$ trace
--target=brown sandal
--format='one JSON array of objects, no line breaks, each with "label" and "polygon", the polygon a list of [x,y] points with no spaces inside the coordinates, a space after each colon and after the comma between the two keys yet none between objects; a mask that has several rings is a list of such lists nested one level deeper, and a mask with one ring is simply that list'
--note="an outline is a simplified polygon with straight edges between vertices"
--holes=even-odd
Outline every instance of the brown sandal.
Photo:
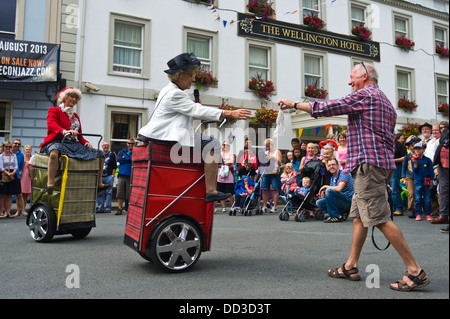
[{"label": "brown sandal", "polygon": [[405,272],[405,276],[407,277],[413,282],[411,286],[406,282],[402,280],[396,281],[397,287],[393,287],[391,283],[390,288],[397,291],[402,291],[407,292],[411,291],[415,289],[422,288],[428,285],[430,282],[426,274],[423,269],[422,269],[419,274],[420,275],[415,276],[410,274],[407,272]]},{"label": "brown sandal", "polygon": [[[340,268],[336,268],[328,271],[328,275],[331,277],[336,278],[341,278],[353,281],[359,281],[362,279],[361,278],[358,273],[358,268],[354,267],[348,270],[345,267],[345,262]],[[338,270],[342,270],[342,274],[340,271]]]}]

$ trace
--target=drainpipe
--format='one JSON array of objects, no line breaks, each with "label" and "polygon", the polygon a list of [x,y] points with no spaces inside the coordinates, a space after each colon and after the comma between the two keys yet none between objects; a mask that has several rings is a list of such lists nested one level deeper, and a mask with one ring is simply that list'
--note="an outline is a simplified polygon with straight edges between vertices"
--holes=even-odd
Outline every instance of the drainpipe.
[{"label": "drainpipe", "polygon": [[[81,1],[82,7],[81,20],[80,22],[81,24],[79,29],[80,35],[79,60],[78,61],[78,83],[77,87],[81,90],[82,90],[82,77],[83,73],[84,57],[85,34],[86,15],[87,9],[87,0],[78,0]],[[80,116],[81,112],[81,105],[78,106],[77,114]],[[80,10],[79,13],[80,15]]]}]

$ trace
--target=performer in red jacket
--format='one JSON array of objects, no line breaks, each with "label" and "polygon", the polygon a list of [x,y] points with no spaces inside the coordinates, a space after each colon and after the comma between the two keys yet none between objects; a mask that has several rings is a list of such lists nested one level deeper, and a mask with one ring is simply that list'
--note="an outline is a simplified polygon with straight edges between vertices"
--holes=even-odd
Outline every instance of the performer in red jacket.
[{"label": "performer in red jacket", "polygon": [[98,183],[98,192],[104,191],[110,187],[103,184],[101,179],[103,170],[104,156],[103,152],[93,149],[91,144],[79,134],[82,134],[81,122],[79,117],[73,110],[74,107],[82,97],[81,91],[71,86],[60,91],[54,99],[58,101],[58,106],[49,108],[47,119],[47,135],[41,145],[41,153],[45,153],[49,155],[47,193],[51,194],[53,192],[54,182],[58,166],[58,159],[61,149],[63,136],[70,133],[71,137],[65,140],[63,146],[63,154],[69,157],[84,160],[93,160],[100,156],[100,169]]}]

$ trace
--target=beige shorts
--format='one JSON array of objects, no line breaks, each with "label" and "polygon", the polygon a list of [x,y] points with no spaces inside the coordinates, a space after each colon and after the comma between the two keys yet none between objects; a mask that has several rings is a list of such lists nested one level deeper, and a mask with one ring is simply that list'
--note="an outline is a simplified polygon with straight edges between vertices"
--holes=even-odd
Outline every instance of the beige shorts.
[{"label": "beige shorts", "polygon": [[357,168],[352,174],[354,181],[354,194],[352,201],[349,217],[355,217],[360,218],[365,228],[366,227],[374,226],[385,223],[391,220],[391,210],[388,199],[387,186],[393,174],[393,170],[384,169],[365,163],[357,167]]},{"label": "beige shorts", "polygon": [[130,197],[131,190],[130,185],[130,176],[120,175],[118,177],[117,189],[116,198],[119,199],[129,199]]}]

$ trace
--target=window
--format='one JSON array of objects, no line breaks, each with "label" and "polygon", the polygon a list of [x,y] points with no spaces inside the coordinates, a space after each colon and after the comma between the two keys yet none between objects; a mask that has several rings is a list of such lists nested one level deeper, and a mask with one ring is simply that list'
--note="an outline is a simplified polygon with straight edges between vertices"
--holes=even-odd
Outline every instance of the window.
[{"label": "window", "polygon": [[115,71],[139,74],[142,74],[142,53],[143,49],[142,45],[143,41],[142,36],[142,26],[133,25],[117,21],[115,23],[114,46],[114,55],[113,70]]},{"label": "window", "polygon": [[366,23],[366,9],[363,7],[358,6],[354,5],[351,5],[351,27],[358,26],[367,26]]},{"label": "window", "polygon": [[260,78],[264,80],[270,80],[270,54],[269,50],[265,48],[255,47],[250,46],[249,51],[249,80],[252,78]]},{"label": "window", "polygon": [[0,137],[4,140],[10,140],[11,138],[11,127],[12,121],[11,116],[11,104],[10,102],[0,101]]},{"label": "window", "polygon": [[140,122],[140,116],[133,114],[111,113],[111,149],[117,152],[126,146],[127,138],[137,138],[138,129]]},{"label": "window", "polygon": [[304,55],[304,79],[305,87],[311,85],[318,87],[323,87],[323,80],[322,82],[323,74],[322,61],[322,57],[313,56],[309,55]]},{"label": "window", "polygon": [[394,34],[396,38],[398,36],[401,37],[409,38],[408,24],[408,20],[402,18],[396,17],[394,19]]},{"label": "window", "polygon": [[320,0],[302,0],[303,11],[303,15],[308,16],[314,16],[321,17],[320,6]]},{"label": "window", "polygon": [[15,39],[16,16],[16,0],[2,0],[1,8],[0,13],[0,37],[5,38],[11,39]]},{"label": "window", "polygon": [[[276,88],[277,79],[276,78],[276,46],[274,43],[270,43],[251,39],[247,39],[246,54],[246,70],[245,74],[246,92],[251,92],[248,88],[248,84],[252,77],[259,77],[263,80],[269,80],[273,82]],[[275,92],[272,94],[276,94]]]},{"label": "window", "polygon": [[199,37],[193,36],[188,36],[187,41],[187,52],[193,52],[201,62],[202,69],[207,71],[211,71],[211,64],[212,60],[211,55],[211,43],[210,39],[206,38]]},{"label": "window", "polygon": [[184,41],[183,48],[184,46],[184,52],[194,53],[201,62],[201,68],[204,70],[210,72],[214,76],[218,74],[218,68],[217,63],[214,62],[218,60],[218,38],[217,40],[218,34],[216,31],[209,31],[201,29],[192,28],[188,27],[184,27],[183,31],[184,33],[183,37]]},{"label": "window", "polygon": [[434,47],[436,52],[436,47],[439,46],[444,48],[448,48],[448,27],[435,25],[434,28]]},{"label": "window", "polygon": [[413,100],[415,99],[414,88],[414,72],[413,70],[401,67],[397,67],[396,76],[397,99],[405,98],[409,100]]},{"label": "window", "polygon": [[146,119],[148,119],[147,114],[147,108],[142,108],[119,105],[115,106],[107,105],[106,116],[106,123],[110,124],[106,126],[105,139],[110,141],[112,151],[118,152],[126,146],[126,143],[129,138],[136,138],[140,128],[147,124]]},{"label": "window", "polygon": [[448,105],[448,91],[449,83],[448,79],[438,77],[436,81],[437,105],[439,106],[440,103],[447,103]]},{"label": "window", "polygon": [[116,14],[111,14],[111,37],[110,58],[111,62],[109,68],[109,74],[114,75],[120,75],[143,78],[149,78],[150,41],[149,37],[150,31],[150,21]]}]

